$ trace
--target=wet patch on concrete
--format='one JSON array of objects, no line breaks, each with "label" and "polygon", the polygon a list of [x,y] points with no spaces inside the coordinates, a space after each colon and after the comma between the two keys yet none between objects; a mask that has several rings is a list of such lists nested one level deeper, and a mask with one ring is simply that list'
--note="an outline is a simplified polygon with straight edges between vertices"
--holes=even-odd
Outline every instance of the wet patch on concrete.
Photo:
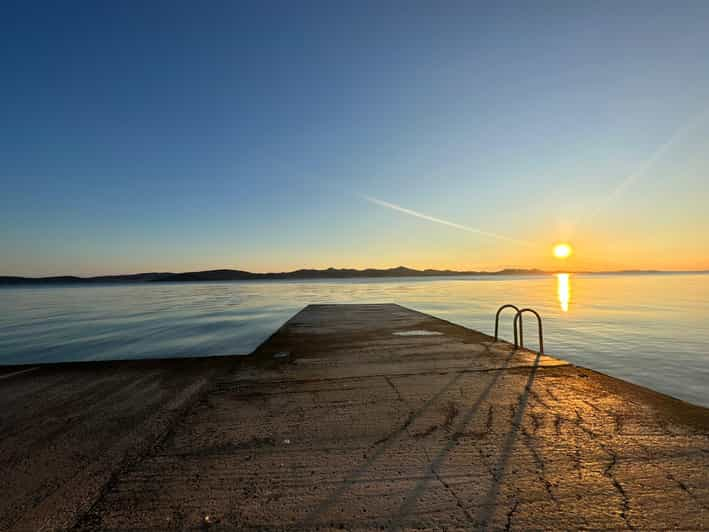
[{"label": "wet patch on concrete", "polygon": [[399,331],[391,333],[396,336],[440,336],[444,334],[438,331],[420,330],[411,330],[407,331]]}]

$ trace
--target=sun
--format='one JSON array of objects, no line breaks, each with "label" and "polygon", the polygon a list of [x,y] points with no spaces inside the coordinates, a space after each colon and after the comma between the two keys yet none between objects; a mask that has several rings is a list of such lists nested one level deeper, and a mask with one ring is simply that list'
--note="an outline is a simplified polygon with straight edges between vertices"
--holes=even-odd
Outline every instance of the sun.
[{"label": "sun", "polygon": [[553,254],[556,258],[563,259],[567,258],[573,253],[573,249],[569,244],[565,243],[559,243],[553,246]]}]

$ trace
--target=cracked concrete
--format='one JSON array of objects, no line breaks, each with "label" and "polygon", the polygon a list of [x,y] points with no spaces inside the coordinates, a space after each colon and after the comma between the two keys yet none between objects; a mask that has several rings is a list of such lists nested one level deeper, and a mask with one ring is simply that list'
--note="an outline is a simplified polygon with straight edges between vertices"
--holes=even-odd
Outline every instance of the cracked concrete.
[{"label": "cracked concrete", "polygon": [[[490,337],[396,305],[312,305],[296,315],[250,357],[189,361],[162,363],[45,369],[2,381],[3,430],[0,457],[8,467],[0,492],[0,528],[23,530],[73,528],[77,530],[294,529],[476,529],[515,530],[569,528],[703,529],[709,526],[709,411],[565,362],[493,341]],[[441,335],[393,335],[406,330],[436,331]],[[134,439],[117,441],[124,431],[135,434]],[[201,385],[189,389],[188,373]],[[91,481],[78,488],[73,476]],[[284,352],[290,356],[276,359],[272,355]],[[64,388],[78,386],[73,394]]]}]

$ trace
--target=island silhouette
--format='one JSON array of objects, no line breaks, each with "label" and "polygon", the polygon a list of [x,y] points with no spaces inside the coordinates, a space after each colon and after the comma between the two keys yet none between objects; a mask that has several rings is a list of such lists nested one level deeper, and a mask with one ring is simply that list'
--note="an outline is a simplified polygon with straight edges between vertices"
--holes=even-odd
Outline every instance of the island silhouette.
[{"label": "island silhouette", "polygon": [[[56,284],[97,283],[141,283],[164,282],[195,282],[251,280],[287,280],[332,279],[430,277],[473,276],[508,276],[547,275],[559,272],[536,269],[509,268],[495,271],[463,271],[444,269],[426,269],[420,270],[402,266],[385,269],[368,268],[364,269],[342,268],[312,269],[301,269],[285,272],[260,273],[234,269],[220,269],[177,273],[171,272],[155,272],[82,277],[69,275],[65,276],[32,277],[14,276],[0,276],[0,285]],[[571,273],[624,274],[650,274],[707,273],[706,271],[671,271],[649,270],[621,270],[617,271],[596,272],[588,271]]]}]

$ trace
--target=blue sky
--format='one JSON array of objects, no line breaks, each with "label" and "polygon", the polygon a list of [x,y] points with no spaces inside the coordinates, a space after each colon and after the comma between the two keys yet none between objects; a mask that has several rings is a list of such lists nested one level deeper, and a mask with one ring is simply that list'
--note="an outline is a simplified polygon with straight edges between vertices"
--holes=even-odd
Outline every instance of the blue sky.
[{"label": "blue sky", "polygon": [[[709,141],[709,2],[494,2],[67,2],[4,2],[0,8],[0,116],[0,275],[94,274],[231,267],[259,271],[281,271],[299,267],[396,266],[492,269],[507,267],[555,267],[548,249],[558,239],[574,242],[573,268],[709,268]],[[367,197],[487,233],[473,233],[389,208]]]}]

